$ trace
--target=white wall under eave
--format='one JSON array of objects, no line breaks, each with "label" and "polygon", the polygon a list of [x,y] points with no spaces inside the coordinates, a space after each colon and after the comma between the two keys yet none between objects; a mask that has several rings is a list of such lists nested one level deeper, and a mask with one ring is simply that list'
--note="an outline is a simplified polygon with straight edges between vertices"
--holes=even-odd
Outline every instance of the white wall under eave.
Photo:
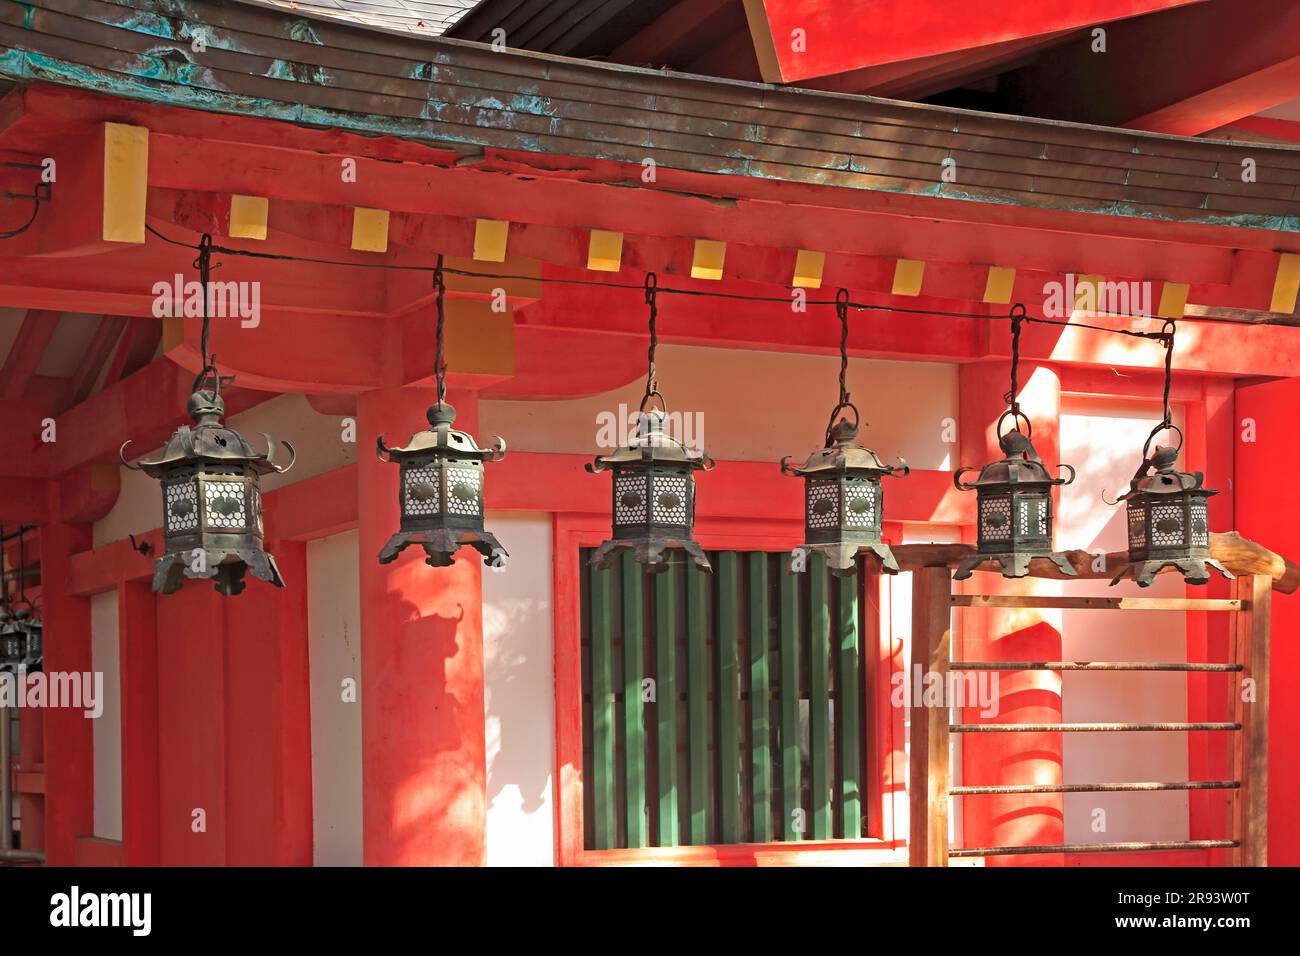
[{"label": "white wall under eave", "polygon": [[[361,674],[359,568],[358,532],[348,531],[307,543],[309,660],[310,676],[314,864],[320,866],[359,866],[363,862]],[[344,681],[351,680],[353,693],[347,695]]]},{"label": "white wall under eave", "polygon": [[511,556],[503,568],[482,570],[486,725],[487,793],[486,856],[489,866],[550,866],[555,858],[554,815],[554,731],[552,519],[548,513],[488,513],[486,523]]},{"label": "white wall under eave", "polygon": [[91,673],[102,673],[102,711],[98,718],[93,718],[92,739],[93,759],[93,830],[96,837],[113,840],[122,840],[122,749],[119,604],[118,592],[114,590],[91,597]]}]

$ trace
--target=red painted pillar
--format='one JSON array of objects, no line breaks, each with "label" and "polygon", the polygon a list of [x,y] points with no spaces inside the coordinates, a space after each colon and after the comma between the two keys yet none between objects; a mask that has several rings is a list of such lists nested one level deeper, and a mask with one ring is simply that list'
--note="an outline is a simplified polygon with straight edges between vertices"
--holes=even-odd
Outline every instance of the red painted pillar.
[{"label": "red painted pillar", "polygon": [[[76,839],[93,833],[93,725],[80,708],[48,708],[44,715],[46,786],[45,809],[47,864],[58,866],[75,864]],[[90,600],[68,593],[68,558],[91,547],[91,527],[87,524],[71,524],[56,519],[41,526],[42,611],[44,624],[44,667],[46,672],[92,672]],[[51,482],[50,515],[60,515],[57,487]]]},{"label": "red painted pillar", "polygon": [[[1185,421],[1186,438],[1182,468],[1206,473],[1206,484],[1220,492],[1209,500],[1210,529],[1227,532],[1236,528],[1234,501],[1235,395],[1232,381],[1211,379],[1204,381],[1202,400],[1188,404]],[[1187,675],[1188,720],[1195,721],[1230,721],[1229,705],[1237,676],[1226,674],[1196,673]],[[1234,616],[1193,612],[1186,615],[1187,661],[1227,661]],[[1188,733],[1188,775],[1191,780],[1224,779],[1233,776],[1228,764],[1227,735],[1216,733]],[[1224,791],[1193,791],[1188,794],[1190,839],[1222,839],[1227,829],[1227,803]],[[1187,597],[1229,598],[1236,595],[1232,583],[1214,575],[1207,586],[1186,586]],[[1212,864],[1226,864],[1227,851],[1212,851]]]},{"label": "red painted pillar", "polygon": [[[430,389],[396,388],[363,393],[358,402],[358,506],[360,565],[364,855],[366,865],[482,865],[484,858],[486,784],[480,557],[463,549],[451,568],[428,568],[421,549],[409,548],[392,564],[380,565],[376,555],[399,526],[397,465],[380,463],[373,454],[377,434],[385,433],[390,444],[404,444],[413,432],[427,427],[424,411],[437,399]],[[471,393],[452,393],[447,396],[458,412],[456,427],[476,433],[477,401]]]},{"label": "red painted pillar", "polygon": [[146,866],[159,864],[159,805],[157,601],[148,579],[122,581],[118,594],[122,763],[122,836],[128,866]]},{"label": "red painted pillar", "polygon": [[[957,839],[966,846],[1061,844],[1064,838],[1063,801],[1060,794],[961,797],[963,830]],[[964,785],[1033,784],[1059,783],[1062,779],[1062,734],[965,734],[962,741],[962,778]],[[1031,609],[965,611],[961,613],[962,658],[968,660],[1060,660],[1062,650],[1061,635],[1050,619],[1056,612]],[[1009,380],[1009,362],[964,364],[959,372],[961,464],[978,467],[1003,457],[997,441],[996,423],[1006,409],[1003,399]],[[998,713],[993,717],[982,717],[978,707],[964,709],[964,722],[1053,723],[1061,722],[1060,676],[1050,672],[1014,672],[999,674]],[[1052,369],[1021,362],[1021,407],[1032,423],[1034,447],[1050,468],[1059,462],[1060,383]],[[1004,580],[997,572],[974,574],[963,590],[973,593],[1060,593],[1059,585],[1045,579]],[[1057,855],[988,857],[987,865],[1061,865],[1064,859]]]}]

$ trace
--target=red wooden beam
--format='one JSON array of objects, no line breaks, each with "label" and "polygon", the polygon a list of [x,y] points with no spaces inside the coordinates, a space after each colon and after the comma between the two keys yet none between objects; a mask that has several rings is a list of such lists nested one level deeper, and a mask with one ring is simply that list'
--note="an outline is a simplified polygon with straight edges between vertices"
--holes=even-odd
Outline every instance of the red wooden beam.
[{"label": "red wooden beam", "polygon": [[[813,5],[796,0],[747,0],[745,5],[752,29],[769,37],[775,60],[763,64],[767,82],[790,82],[883,64],[986,46],[1018,38],[1039,36],[1178,7],[1197,0],[1075,0],[1067,5],[1046,0],[990,0],[977,4],[953,4],[930,0],[827,0]],[[803,53],[791,41],[795,30],[802,30],[807,41]]]},{"label": "red wooden beam", "polygon": [[114,383],[144,367],[154,356],[162,337],[163,323],[151,317],[135,317],[130,319],[117,345],[104,380],[106,386]]},{"label": "red wooden beam", "polygon": [[0,373],[0,399],[21,400],[62,317],[60,312],[30,309],[25,316]]},{"label": "red wooden beam", "polygon": [[126,317],[116,316],[102,316],[82,357],[79,361],[72,378],[72,393],[74,402],[79,403],[88,398],[128,323]]}]

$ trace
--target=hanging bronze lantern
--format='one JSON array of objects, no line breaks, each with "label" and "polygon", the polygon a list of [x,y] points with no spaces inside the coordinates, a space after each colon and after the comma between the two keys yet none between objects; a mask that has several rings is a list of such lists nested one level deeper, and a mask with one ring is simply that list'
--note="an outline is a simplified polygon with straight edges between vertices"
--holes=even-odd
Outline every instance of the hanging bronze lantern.
[{"label": "hanging bronze lantern", "polygon": [[483,554],[484,564],[502,565],[507,553],[494,536],[484,529],[484,462],[496,462],[505,458],[506,444],[498,437],[494,448],[480,448],[471,434],[453,428],[456,411],[446,400],[446,365],[443,358],[445,317],[443,259],[440,254],[433,278],[437,312],[435,368],[438,402],[426,411],[430,429],[416,433],[405,447],[386,447],[381,434],[377,439],[376,455],[382,461],[399,463],[399,488],[400,530],[393,535],[378,555],[381,564],[393,562],[406,547],[416,543],[423,548],[429,567],[445,567],[454,563],[454,554],[465,544]]},{"label": "hanging bronze lantern", "polygon": [[[608,456],[599,456],[585,466],[589,473],[612,472],[612,538],[604,542],[590,560],[596,568],[610,568],[623,550],[631,550],[636,560],[654,572],[666,570],[669,565],[665,552],[684,551],[701,570],[713,570],[705,552],[693,538],[695,507],[695,471],[710,471],[715,463],[705,451],[694,453],[667,433],[667,406],[657,388],[655,362],[657,335],[656,276],[650,272],[645,281],[650,340],[646,391],[641,403],[637,429],[627,444]],[[651,407],[657,399],[660,408]]]},{"label": "hanging bronze lantern", "polygon": [[[911,471],[901,457],[897,465],[886,465],[873,451],[857,443],[860,426],[859,410],[851,402],[847,387],[848,291],[840,288],[835,302],[841,325],[839,402],[830,415],[823,448],[810,454],[803,466],[790,466],[788,456],[781,461],[782,474],[805,479],[805,538],[802,550],[824,554],[831,572],[840,576],[856,572],[856,557],[863,553],[873,553],[886,573],[897,573],[898,566],[888,545],[882,541],[883,501],[882,476],[907,476]],[[836,420],[841,412],[853,411],[852,422],[846,415]]]},{"label": "hanging bronze lantern", "polygon": [[381,460],[400,464],[399,490],[400,528],[379,553],[379,563],[390,563],[409,545],[418,544],[424,549],[428,566],[449,567],[461,545],[469,545],[484,556],[484,563],[501,562],[507,553],[491,533],[484,530],[483,493],[483,463],[503,460],[506,446],[499,437],[494,448],[480,449],[471,435],[453,428],[455,409],[442,400],[428,409],[427,416],[431,429],[417,433],[405,447],[387,447],[379,435],[376,453]]},{"label": "hanging bronze lantern", "polygon": [[17,672],[22,666],[26,657],[26,630],[18,623],[10,606],[0,607],[0,672]]},{"label": "hanging bronze lantern", "polygon": [[291,457],[284,467],[272,463],[276,442],[266,433],[267,452],[259,454],[239,433],[223,424],[224,403],[219,390],[234,378],[221,376],[208,349],[210,314],[208,299],[212,237],[204,233],[195,265],[199,271],[203,310],[200,353],[204,363],[186,407],[195,426],[181,425],[168,441],[158,459],[129,464],[124,455],[129,439],[118,452],[123,466],[142,471],[161,483],[163,498],[163,527],[164,553],[156,563],[152,589],[165,595],[181,588],[182,578],[215,579],[215,590],[227,597],[243,591],[245,571],[280,588],[284,583],[273,557],[264,550],[260,476],[271,472],[284,473],[291,468],[297,455],[291,443],[283,442]]},{"label": "hanging bronze lantern", "polygon": [[[1112,585],[1131,575],[1140,587],[1148,587],[1157,573],[1167,567],[1175,567],[1189,584],[1206,584],[1212,568],[1230,580],[1235,576],[1209,554],[1208,497],[1218,494],[1217,490],[1204,487],[1204,474],[1179,471],[1175,465],[1183,443],[1182,431],[1173,424],[1169,399],[1172,377],[1172,358],[1175,323],[1169,319],[1161,333],[1165,347],[1164,419],[1152,431],[1144,444],[1142,462],[1131,480],[1130,490],[1117,500],[1126,502],[1128,538],[1128,565],[1111,581]],[[1164,430],[1178,435],[1178,446],[1156,445],[1153,453],[1150,444]]]},{"label": "hanging bronze lantern", "polygon": [[[1064,575],[1075,576],[1077,572],[1064,556],[1054,551],[1054,523],[1052,487],[1074,482],[1075,468],[1063,463],[1058,466],[1068,472],[1068,477],[1053,477],[1032,444],[1032,425],[1019,408],[1018,393],[1019,336],[1026,317],[1022,304],[1012,308],[1012,344],[1011,387],[1005,398],[1010,407],[998,420],[996,428],[1004,458],[984,466],[975,482],[962,482],[961,476],[974,468],[962,467],[952,477],[957,489],[977,491],[977,552],[960,561],[953,579],[968,579],[976,568],[988,561],[997,562],[1004,577],[1017,578],[1027,575],[1030,561],[1040,557],[1051,561]],[[1002,427],[1009,417],[1014,427],[1003,434]],[[1019,430],[1023,420],[1026,431]]]},{"label": "hanging bronze lantern", "polygon": [[123,464],[160,481],[163,494],[163,555],[156,563],[152,589],[165,595],[181,588],[182,578],[215,579],[215,590],[228,597],[243,591],[245,571],[280,588],[284,584],[273,557],[264,550],[260,476],[271,472],[284,473],[292,467],[297,454],[289,442],[283,442],[292,457],[283,467],[271,462],[276,442],[266,433],[267,451],[259,454],[241,435],[221,422],[225,404],[219,394],[221,379],[213,365],[205,367],[187,404],[194,427],[183,425],[170,437],[159,459],[128,463],[125,456],[126,442],[118,454]]},{"label": "hanging bronze lantern", "polygon": [[1030,560],[1041,557],[1052,561],[1064,574],[1073,576],[1077,573],[1064,556],[1053,551],[1053,528],[1052,487],[1071,483],[1076,475],[1073,467],[1065,463],[1058,466],[1069,471],[1069,478],[1053,477],[1034,448],[1029,433],[1022,433],[1018,427],[999,436],[999,443],[1005,457],[983,467],[975,482],[962,482],[961,476],[974,468],[963,467],[954,474],[954,485],[961,490],[975,490],[977,494],[977,552],[962,559],[954,575],[955,580],[967,578],[980,565],[987,561],[996,561],[1005,577],[1017,578],[1027,575]]}]

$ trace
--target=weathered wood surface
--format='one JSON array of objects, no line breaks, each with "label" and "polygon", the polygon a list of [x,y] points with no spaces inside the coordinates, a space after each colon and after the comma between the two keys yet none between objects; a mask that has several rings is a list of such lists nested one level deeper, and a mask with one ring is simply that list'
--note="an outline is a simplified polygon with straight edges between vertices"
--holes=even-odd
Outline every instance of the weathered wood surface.
[{"label": "weathered wood surface", "polygon": [[[1300,566],[1235,532],[1211,533],[1211,555],[1238,576],[1257,574],[1270,578],[1273,590],[1292,594],[1300,585]],[[1078,575],[1073,578],[1063,574],[1054,564],[1044,559],[1033,560],[1030,565],[1030,576],[1063,580],[1110,579],[1128,564],[1127,552],[1114,552],[1107,554],[1101,570],[1093,570],[1098,556],[1086,551],[1073,550],[1062,552]],[[975,546],[967,544],[902,544],[892,548],[901,570],[941,566],[955,567],[964,557],[975,552]]]},{"label": "weathered wood surface", "polygon": [[[706,78],[512,51],[497,52],[476,43],[400,36],[256,7],[199,0],[0,0],[0,80],[59,83],[131,98],[417,140],[472,154],[497,149],[640,164],[648,157],[664,168],[895,193],[1137,217],[1300,231],[1300,149],[1195,140]],[[1248,156],[1258,164],[1259,182],[1240,183],[1241,160]],[[945,158],[957,162],[959,183],[944,183],[937,172]]]}]

